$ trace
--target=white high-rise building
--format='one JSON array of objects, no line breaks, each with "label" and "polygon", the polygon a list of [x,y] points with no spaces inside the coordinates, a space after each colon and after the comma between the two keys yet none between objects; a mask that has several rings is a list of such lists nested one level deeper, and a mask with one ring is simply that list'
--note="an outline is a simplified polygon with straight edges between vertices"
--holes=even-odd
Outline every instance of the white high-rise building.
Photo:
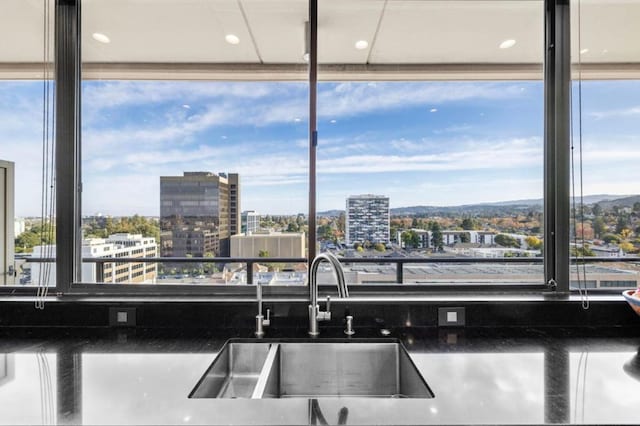
[{"label": "white high-rise building", "polygon": [[345,228],[346,226],[345,239],[347,244],[362,243],[367,242],[374,243],[389,243],[390,219],[389,196],[366,194],[349,196],[346,201]]},{"label": "white high-rise building", "polygon": [[241,213],[241,233],[245,235],[249,235],[257,231],[260,227],[260,215],[256,211],[251,210],[245,211]]}]

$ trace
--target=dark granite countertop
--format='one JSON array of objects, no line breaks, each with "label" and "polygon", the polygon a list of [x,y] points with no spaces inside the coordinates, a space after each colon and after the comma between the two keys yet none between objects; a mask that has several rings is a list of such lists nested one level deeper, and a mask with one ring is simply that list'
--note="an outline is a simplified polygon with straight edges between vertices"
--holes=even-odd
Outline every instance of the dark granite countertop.
[{"label": "dark granite countertop", "polygon": [[[401,329],[392,331],[392,336],[400,338],[436,396],[432,399],[318,398],[318,406],[328,423],[338,423],[340,412],[346,424],[509,424],[582,423],[640,424],[640,330],[524,330],[520,331],[476,330]],[[79,329],[73,330],[0,330],[0,424],[310,424],[310,402],[306,399],[191,399],[187,397],[228,337],[250,337],[250,331],[228,332],[191,332],[187,335],[180,331]],[[380,337],[376,330],[359,330],[360,337]],[[325,330],[325,337],[338,335],[339,330]]]}]

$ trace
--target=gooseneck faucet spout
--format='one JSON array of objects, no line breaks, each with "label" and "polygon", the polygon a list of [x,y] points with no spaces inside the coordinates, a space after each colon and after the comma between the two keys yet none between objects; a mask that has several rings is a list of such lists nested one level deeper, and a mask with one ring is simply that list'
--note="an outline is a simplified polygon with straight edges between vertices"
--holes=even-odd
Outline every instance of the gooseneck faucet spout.
[{"label": "gooseneck faucet spout", "polygon": [[325,312],[320,311],[318,303],[318,291],[317,274],[319,266],[323,261],[328,262],[332,267],[337,284],[338,290],[338,294],[340,298],[349,298],[348,288],[345,279],[343,270],[337,257],[330,253],[327,252],[317,255],[310,266],[309,279],[310,302],[309,309],[309,335],[316,336],[319,334],[318,327],[318,322],[331,319],[330,304],[330,297],[327,298],[327,307]]}]

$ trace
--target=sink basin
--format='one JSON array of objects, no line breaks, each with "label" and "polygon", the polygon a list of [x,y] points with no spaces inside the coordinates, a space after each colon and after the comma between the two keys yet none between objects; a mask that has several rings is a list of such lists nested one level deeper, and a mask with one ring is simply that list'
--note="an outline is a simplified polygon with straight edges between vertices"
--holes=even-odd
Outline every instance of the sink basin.
[{"label": "sink basin", "polygon": [[299,398],[348,397],[403,398],[433,398],[433,393],[415,366],[401,342],[394,339],[283,339],[266,340],[244,339],[231,339],[225,343],[222,349],[189,396],[191,398]]}]

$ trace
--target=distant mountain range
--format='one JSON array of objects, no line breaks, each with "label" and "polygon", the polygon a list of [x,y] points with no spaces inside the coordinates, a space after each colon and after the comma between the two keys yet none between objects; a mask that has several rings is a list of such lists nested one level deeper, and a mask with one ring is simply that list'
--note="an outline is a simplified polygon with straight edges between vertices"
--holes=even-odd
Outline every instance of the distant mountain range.
[{"label": "distant mountain range", "polygon": [[[541,211],[543,204],[543,199],[524,199],[520,200],[514,200],[475,204],[452,206],[415,206],[391,208],[391,216],[404,216],[441,215],[445,216],[456,215],[484,215],[515,214],[530,210]],[[598,195],[584,195],[583,200],[586,205],[591,205],[597,203],[605,210],[610,210],[613,206],[632,207],[634,203],[640,202],[640,195],[624,195],[596,194]],[[317,212],[318,216],[331,217],[338,217],[344,210],[336,210]],[[576,202],[579,203],[580,199],[576,196]]]}]

